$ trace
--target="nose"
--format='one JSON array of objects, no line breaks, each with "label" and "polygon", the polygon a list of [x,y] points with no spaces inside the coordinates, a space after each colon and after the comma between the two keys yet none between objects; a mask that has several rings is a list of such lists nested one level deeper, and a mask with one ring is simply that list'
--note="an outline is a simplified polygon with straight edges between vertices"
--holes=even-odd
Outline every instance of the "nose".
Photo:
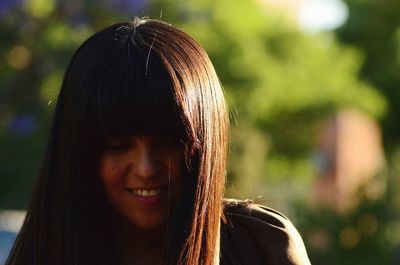
[{"label": "nose", "polygon": [[135,176],[139,177],[143,179],[148,179],[152,178],[156,175],[157,167],[157,162],[155,158],[150,149],[146,146],[142,146],[138,151],[134,160],[132,164],[132,169],[131,169]]}]

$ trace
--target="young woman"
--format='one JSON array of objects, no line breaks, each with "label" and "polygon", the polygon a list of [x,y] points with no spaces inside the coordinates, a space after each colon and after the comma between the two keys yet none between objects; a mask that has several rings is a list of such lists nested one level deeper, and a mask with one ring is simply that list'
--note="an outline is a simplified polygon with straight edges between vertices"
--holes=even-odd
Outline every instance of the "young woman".
[{"label": "young woman", "polygon": [[175,264],[198,265],[225,264],[310,264],[301,239],[296,230],[284,216],[270,209],[249,203],[223,199],[227,155],[228,125],[227,111],[220,83],[208,56],[201,46],[183,32],[162,21],[136,18],[132,22],[115,24],[95,34],[82,44],[73,57],[65,75],[58,99],[47,148],[37,185],[23,225],[6,264],[11,265],[33,264],[38,265],[139,264]]}]

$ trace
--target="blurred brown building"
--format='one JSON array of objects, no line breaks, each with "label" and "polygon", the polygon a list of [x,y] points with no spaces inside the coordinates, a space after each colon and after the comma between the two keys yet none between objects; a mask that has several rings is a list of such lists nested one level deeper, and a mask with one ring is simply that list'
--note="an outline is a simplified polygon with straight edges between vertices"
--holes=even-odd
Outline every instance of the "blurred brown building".
[{"label": "blurred brown building", "polygon": [[352,110],[344,110],[337,113],[334,118],[322,124],[318,132],[319,137],[317,142],[316,162],[318,166],[318,176],[315,186],[315,201],[319,204],[336,208],[340,211],[346,211],[357,206],[357,193],[361,187],[368,183],[369,189],[372,197],[374,191],[378,192],[383,185],[378,183],[371,182],[372,178],[377,174],[384,164],[384,158],[380,130],[377,124],[371,119],[362,113]]}]

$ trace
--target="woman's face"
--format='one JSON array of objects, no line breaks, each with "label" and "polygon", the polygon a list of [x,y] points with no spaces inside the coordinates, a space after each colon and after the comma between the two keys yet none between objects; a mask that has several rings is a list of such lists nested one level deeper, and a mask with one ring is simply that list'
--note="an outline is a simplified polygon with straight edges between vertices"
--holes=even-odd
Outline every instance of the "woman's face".
[{"label": "woman's face", "polygon": [[182,144],[175,140],[170,138],[157,136],[130,136],[128,137],[118,137],[109,139],[105,151],[101,154],[100,161],[100,174],[106,195],[110,203],[115,209],[120,214],[141,229],[151,229],[158,228],[166,222],[169,212],[169,208],[174,206],[181,192],[183,164],[183,149]]}]

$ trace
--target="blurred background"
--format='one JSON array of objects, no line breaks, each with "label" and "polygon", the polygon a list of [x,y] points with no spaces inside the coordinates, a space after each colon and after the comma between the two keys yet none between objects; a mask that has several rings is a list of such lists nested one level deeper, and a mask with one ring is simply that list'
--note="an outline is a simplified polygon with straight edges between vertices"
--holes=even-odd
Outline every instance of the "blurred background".
[{"label": "blurred background", "polygon": [[101,0],[94,1],[62,0],[0,0],[0,210],[0,265],[4,262],[22,222],[42,157],[58,92],[65,69],[72,54],[87,37],[108,25],[138,16],[163,19],[181,28],[200,42],[208,52],[223,84],[230,107],[231,130],[230,165],[227,190],[228,197],[252,198],[279,210],[291,218],[302,234],[313,265],[344,265],[348,264],[381,265],[400,265],[400,88],[400,1],[396,0],[187,0]]}]

